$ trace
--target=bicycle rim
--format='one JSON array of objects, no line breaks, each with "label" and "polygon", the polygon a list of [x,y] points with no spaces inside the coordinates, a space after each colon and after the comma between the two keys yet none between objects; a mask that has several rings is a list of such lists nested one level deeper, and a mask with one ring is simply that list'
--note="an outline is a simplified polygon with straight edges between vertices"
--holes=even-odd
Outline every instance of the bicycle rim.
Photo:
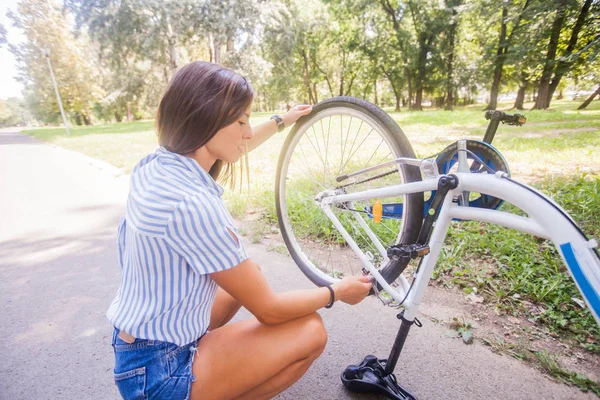
[{"label": "bicycle rim", "polygon": [[[318,285],[332,283],[345,276],[362,274],[364,266],[314,199],[317,193],[328,190],[334,190],[341,184],[335,181],[337,176],[380,164],[398,157],[414,157],[414,152],[404,137],[404,144],[393,129],[401,130],[361,106],[339,102],[322,109],[317,109],[292,132],[285,145],[280,160],[277,187],[277,206],[280,227],[290,253],[305,275]],[[388,218],[384,217],[377,224],[368,211],[375,200],[358,202],[348,205],[331,208],[347,231],[375,266],[380,268],[386,265],[387,259],[384,249],[406,237],[409,231],[411,235],[416,234],[415,219],[408,218],[411,211],[410,198],[401,197],[378,199],[381,203],[403,203],[402,214]],[[414,167],[392,166],[350,179],[344,191],[349,193],[406,182],[409,175],[415,181]],[[381,243],[378,247],[356,218],[360,217]],[[369,179],[383,172],[393,172],[387,176],[358,184],[351,184]],[[407,168],[413,168],[412,173],[407,173]],[[407,219],[414,222],[404,223]]]}]

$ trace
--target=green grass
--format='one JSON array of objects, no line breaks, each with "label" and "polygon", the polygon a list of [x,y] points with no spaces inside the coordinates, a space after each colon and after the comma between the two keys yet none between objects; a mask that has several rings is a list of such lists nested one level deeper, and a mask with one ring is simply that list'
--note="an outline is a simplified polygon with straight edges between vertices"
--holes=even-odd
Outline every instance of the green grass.
[{"label": "green grass", "polygon": [[527,343],[519,343],[515,344],[507,342],[503,339],[499,337],[495,337],[492,339],[482,339],[483,343],[491,348],[495,353],[505,353],[516,359],[530,363],[545,373],[564,383],[578,387],[581,391],[586,392],[590,391],[600,397],[600,382],[596,382],[579,373],[567,370],[559,364],[556,356],[551,354],[544,350],[540,351],[535,351],[529,348]]},{"label": "green grass", "polygon": [[157,146],[157,138],[153,126],[153,121],[135,121],[137,122],[101,125],[97,126],[70,127],[70,135],[66,136],[64,128],[48,128],[23,130],[22,132],[41,140],[53,143],[62,147],[83,153],[92,157],[106,161],[127,172],[131,171],[133,167],[141,158],[154,150]]},{"label": "green grass", "polygon": [[[561,333],[577,340],[582,347],[593,353],[598,352],[598,342],[596,338],[600,338],[600,330],[589,310],[580,308],[571,298],[581,299],[581,295],[566,270],[555,247],[545,240],[494,225],[476,222],[454,222],[449,232],[447,244],[443,250],[434,277],[439,283],[456,285],[468,293],[475,288],[500,310],[512,314],[521,314],[548,327],[550,331]],[[600,237],[600,186],[600,177],[582,176],[574,179],[558,178],[537,183],[538,188],[552,197],[567,210],[589,237]],[[506,204],[502,206],[505,211],[517,212],[513,206]]]},{"label": "green grass", "polygon": [[[596,353],[600,350],[598,339],[589,343],[589,333],[598,338],[600,333],[589,311],[580,309],[570,298],[581,296],[567,275],[554,248],[532,237],[502,228],[475,223],[453,225],[448,243],[436,270],[436,278],[449,285],[456,285],[468,291],[475,287],[503,312],[523,314],[557,332],[575,337],[589,352]],[[553,197],[566,208],[591,236],[599,237],[600,203],[600,101],[593,101],[587,110],[576,111],[579,102],[553,101],[551,110],[521,112],[529,119],[524,127],[500,126],[494,144],[504,155],[515,179],[533,184]],[[138,161],[158,145],[151,120],[138,122],[71,128],[71,136],[66,137],[63,129],[47,128],[23,131],[32,136],[101,159],[129,172]],[[483,105],[474,105],[451,112],[439,110],[389,112],[402,128],[419,156],[435,154],[459,138],[482,139],[487,122],[483,117]],[[242,219],[248,210],[261,214],[263,223],[275,224],[274,183],[278,159],[285,137],[284,133],[276,135],[264,145],[250,153],[250,186],[226,191],[225,199],[233,215]],[[307,234],[328,236],[332,230],[315,209],[297,217],[305,225]],[[272,113],[252,113],[252,125],[266,121]],[[544,312],[534,314],[525,302],[543,306]],[[260,240],[262,229],[254,227],[250,233],[252,240]],[[509,105],[501,105],[501,109],[508,109]]]},{"label": "green grass", "polygon": [[551,356],[548,352],[545,351],[535,352],[535,356],[539,361],[540,366],[545,372],[559,380],[568,384],[576,386],[584,392],[591,391],[600,397],[600,383],[592,380],[581,374],[567,370],[560,366],[555,357]]}]

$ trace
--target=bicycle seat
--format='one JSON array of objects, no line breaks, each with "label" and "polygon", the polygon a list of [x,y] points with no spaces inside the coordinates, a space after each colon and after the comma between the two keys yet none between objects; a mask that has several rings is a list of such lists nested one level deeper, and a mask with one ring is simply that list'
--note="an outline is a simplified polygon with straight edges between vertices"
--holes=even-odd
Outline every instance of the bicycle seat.
[{"label": "bicycle seat", "polygon": [[493,120],[501,122],[506,124],[511,125],[521,126],[525,124],[527,120],[525,116],[517,113],[513,114],[509,114],[502,111],[494,110],[490,110],[485,113],[486,120]]},{"label": "bicycle seat", "polygon": [[347,389],[353,392],[362,393],[371,393],[380,394],[395,400],[413,400],[417,398],[398,384],[394,375],[385,373],[385,364],[387,360],[380,360],[376,357],[372,355],[367,355],[359,365],[349,365],[341,375],[342,382]]}]

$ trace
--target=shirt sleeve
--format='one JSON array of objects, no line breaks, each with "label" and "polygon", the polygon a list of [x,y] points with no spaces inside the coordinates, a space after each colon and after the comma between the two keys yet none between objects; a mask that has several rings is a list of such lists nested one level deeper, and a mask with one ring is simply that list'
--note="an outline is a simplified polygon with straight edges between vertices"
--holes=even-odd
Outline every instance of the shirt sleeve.
[{"label": "shirt sleeve", "polygon": [[247,257],[231,218],[223,205],[221,199],[209,194],[202,193],[185,199],[175,207],[166,228],[166,239],[174,250],[179,253],[198,274],[208,274],[228,269],[238,265]]}]

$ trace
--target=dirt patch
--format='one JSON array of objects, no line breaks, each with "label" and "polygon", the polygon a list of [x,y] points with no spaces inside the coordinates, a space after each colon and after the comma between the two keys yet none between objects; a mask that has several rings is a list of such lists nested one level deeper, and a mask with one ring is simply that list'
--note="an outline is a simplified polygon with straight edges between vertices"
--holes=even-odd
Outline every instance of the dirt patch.
[{"label": "dirt patch", "polygon": [[600,381],[600,357],[584,350],[574,341],[558,338],[536,323],[525,318],[498,314],[492,305],[483,302],[483,298],[471,294],[466,295],[453,289],[449,289],[430,285],[424,297],[424,303],[420,308],[420,312],[428,318],[449,328],[455,317],[460,321],[472,323],[474,338],[489,346],[492,351],[509,355],[520,360],[526,360],[528,352],[546,351],[551,355],[556,355],[558,363],[565,369],[582,374],[595,381]]}]

